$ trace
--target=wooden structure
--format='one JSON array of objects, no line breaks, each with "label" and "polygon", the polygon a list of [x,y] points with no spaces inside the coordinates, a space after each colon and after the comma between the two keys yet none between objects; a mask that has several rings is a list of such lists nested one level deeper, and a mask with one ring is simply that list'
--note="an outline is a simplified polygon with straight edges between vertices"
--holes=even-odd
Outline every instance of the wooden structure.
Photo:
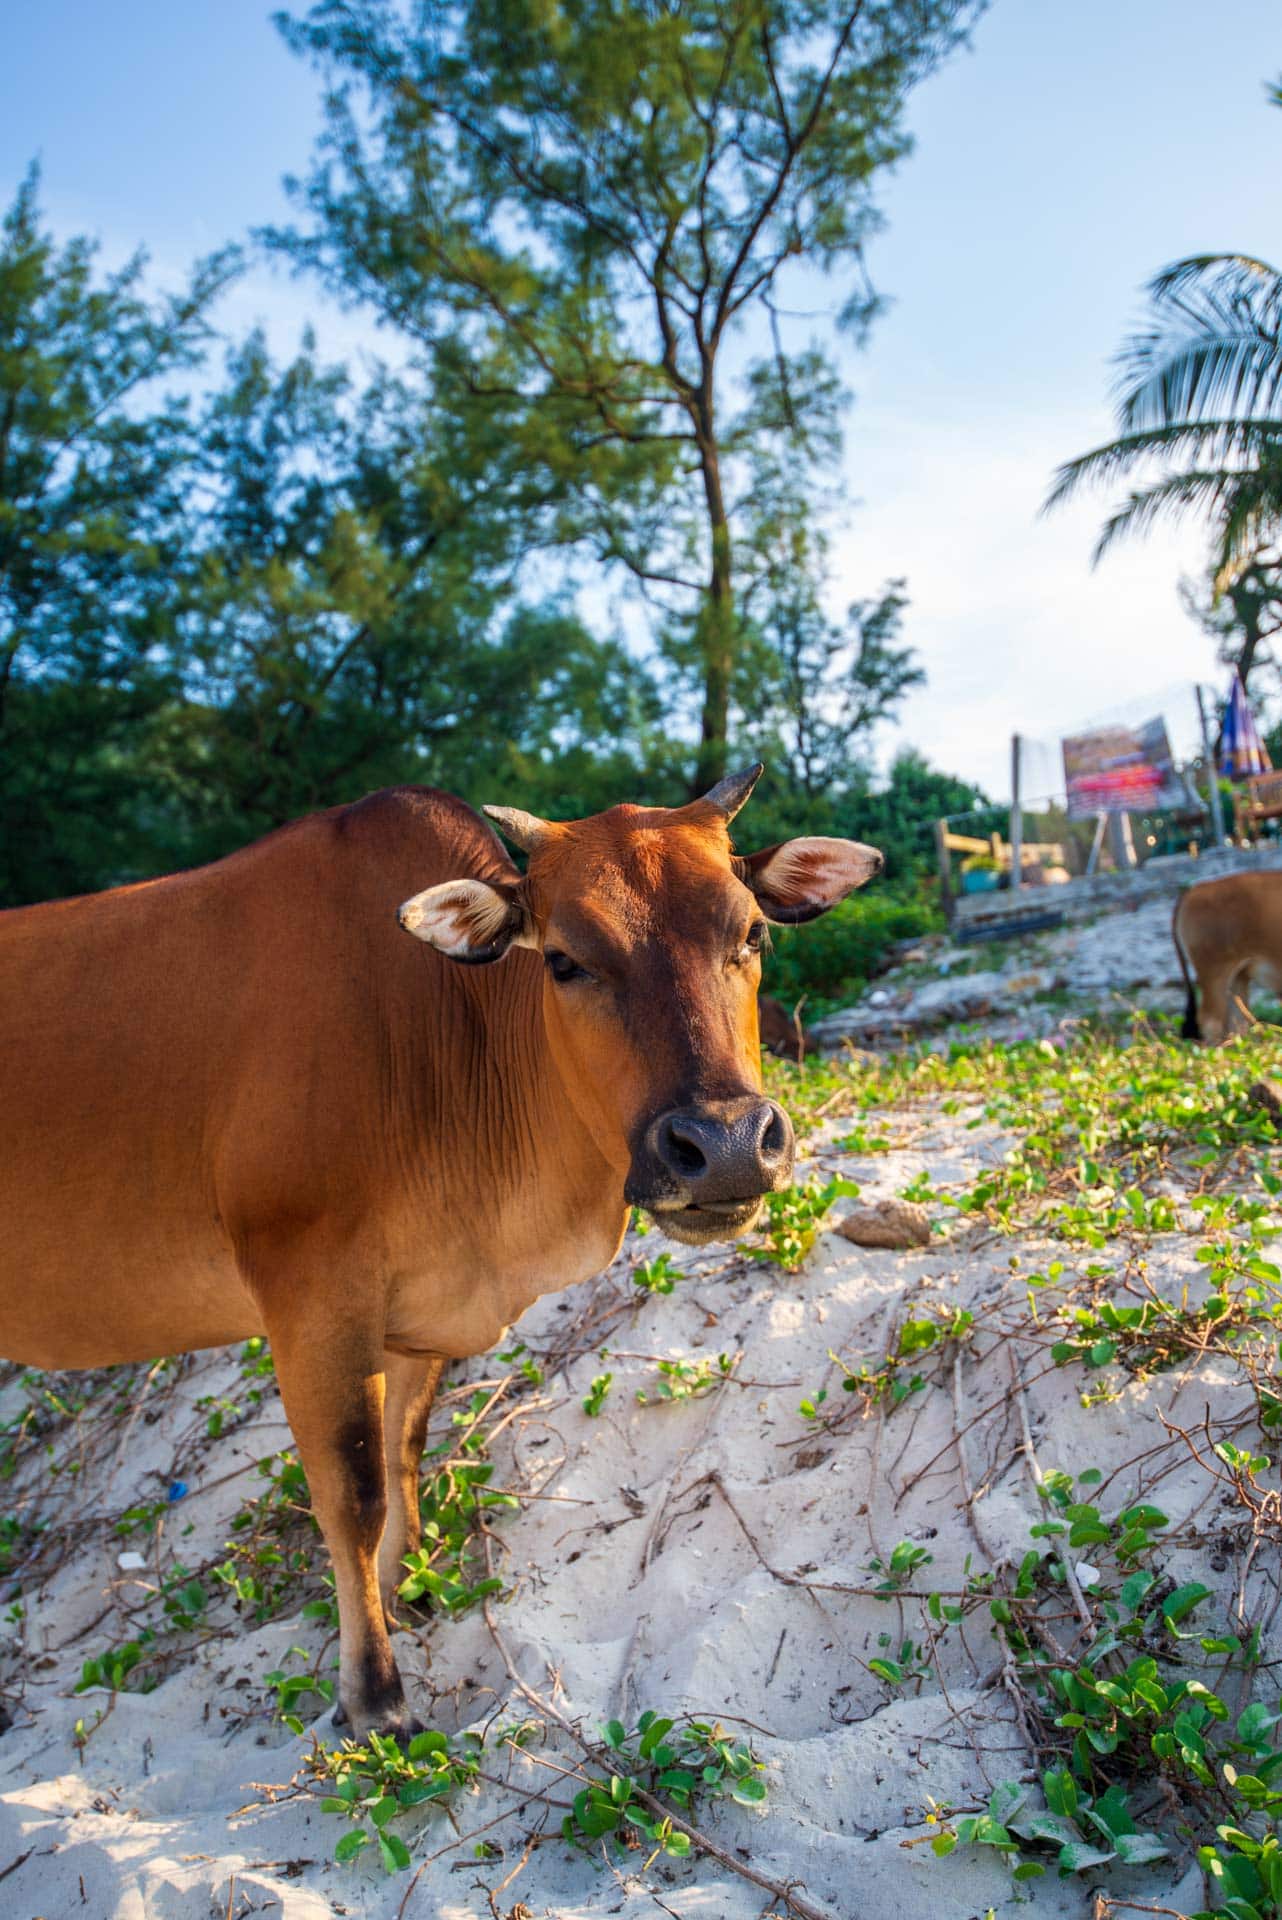
[{"label": "wooden structure", "polygon": [[[951,853],[985,856],[992,860],[998,872],[1013,873],[1016,849],[995,831],[984,838],[951,832],[946,819],[935,823],[935,836],[943,904],[946,912],[951,914],[955,893],[952,878]],[[1060,843],[1021,842],[1017,845],[1021,878],[1029,869],[1039,867],[1044,863],[1061,867],[1065,865],[1065,847]]]},{"label": "wooden structure", "polygon": [[1241,843],[1253,838],[1260,825],[1269,820],[1282,819],[1282,771],[1273,771],[1248,777],[1241,788],[1234,791],[1234,837]]}]

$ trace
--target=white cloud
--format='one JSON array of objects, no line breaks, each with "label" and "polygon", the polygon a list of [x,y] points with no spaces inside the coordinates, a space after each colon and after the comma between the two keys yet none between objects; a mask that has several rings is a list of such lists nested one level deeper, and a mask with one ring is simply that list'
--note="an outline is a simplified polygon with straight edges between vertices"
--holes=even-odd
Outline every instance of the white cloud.
[{"label": "white cloud", "polygon": [[1062,734],[1125,708],[1127,718],[1164,710],[1175,749],[1192,750],[1196,725],[1192,688],[1197,678],[1218,682],[1212,643],[1181,609],[1175,592],[1180,575],[1202,570],[1206,535],[1193,524],[1120,545],[1093,571],[1089,559],[1108,502],[1088,495],[1045,518],[1038,513],[1055,465],[1090,442],[1080,413],[1017,420],[956,418],[946,426],[903,423],[871,411],[858,415],[848,457],[852,478],[868,503],[857,508],[836,553],[839,589],[850,598],[870,593],[886,576],[905,574],[911,602],[905,629],[928,674],[928,687],[911,696],[891,748],[908,741],[938,764],[1003,795],[1009,791],[1010,734],[1018,730],[1047,749],[1031,755],[1030,777],[1047,793],[1058,779],[1053,750]]}]

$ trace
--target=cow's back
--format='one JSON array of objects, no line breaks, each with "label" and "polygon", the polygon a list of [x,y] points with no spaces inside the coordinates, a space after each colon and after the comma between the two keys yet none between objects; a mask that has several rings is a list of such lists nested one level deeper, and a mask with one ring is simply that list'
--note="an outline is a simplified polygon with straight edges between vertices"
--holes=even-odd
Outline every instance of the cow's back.
[{"label": "cow's back", "polygon": [[1179,936],[1196,966],[1219,957],[1282,967],[1282,871],[1265,869],[1230,873],[1192,886],[1181,897],[1177,917]]},{"label": "cow's back", "polygon": [[[93,1364],[240,1338],[260,1323],[236,1257],[250,1235],[297,1230],[311,1210],[354,1219],[373,1204],[388,1162],[388,1127],[404,1118],[394,1088],[414,1075],[408,1058],[418,1011],[439,1023],[441,995],[461,995],[446,963],[431,964],[396,928],[396,906],[418,887],[463,871],[511,871],[493,835],[469,808],[426,789],[395,789],[295,824],[214,865],[141,885],[0,914],[0,1053],[5,1081],[0,1146],[0,1353],[40,1365]],[[465,990],[449,1024],[466,1031],[469,1014]]]}]

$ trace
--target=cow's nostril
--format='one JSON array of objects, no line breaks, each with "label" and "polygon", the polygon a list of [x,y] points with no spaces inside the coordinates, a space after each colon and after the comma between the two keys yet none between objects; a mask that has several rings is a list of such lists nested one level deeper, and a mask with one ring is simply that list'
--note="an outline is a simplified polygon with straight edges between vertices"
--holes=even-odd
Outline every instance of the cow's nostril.
[{"label": "cow's nostril", "polygon": [[707,1156],[691,1132],[686,1130],[679,1121],[669,1117],[661,1128],[660,1149],[662,1156],[673,1170],[687,1176],[695,1177],[705,1172],[708,1164]]},{"label": "cow's nostril", "polygon": [[764,1159],[770,1162],[777,1162],[786,1154],[789,1144],[789,1128],[787,1120],[779,1107],[771,1105],[768,1109],[769,1118],[760,1138],[760,1151]]}]

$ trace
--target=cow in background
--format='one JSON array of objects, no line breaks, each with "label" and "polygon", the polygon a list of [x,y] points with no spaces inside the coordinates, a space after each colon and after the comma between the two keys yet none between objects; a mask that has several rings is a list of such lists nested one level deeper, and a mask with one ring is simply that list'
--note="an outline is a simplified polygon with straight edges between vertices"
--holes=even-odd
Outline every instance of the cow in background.
[{"label": "cow in background", "polygon": [[1250,1021],[1248,993],[1255,982],[1282,996],[1282,871],[1254,871],[1229,874],[1191,887],[1176,903],[1171,930],[1187,991],[1182,1037],[1218,1044]]}]

